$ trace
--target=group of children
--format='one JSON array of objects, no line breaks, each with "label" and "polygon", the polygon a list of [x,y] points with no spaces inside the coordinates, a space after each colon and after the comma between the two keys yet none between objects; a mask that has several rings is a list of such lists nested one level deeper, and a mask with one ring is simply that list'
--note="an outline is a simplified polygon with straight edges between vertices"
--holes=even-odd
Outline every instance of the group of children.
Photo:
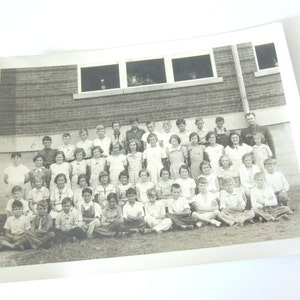
[{"label": "group of children", "polygon": [[[81,240],[87,238],[109,236],[121,236],[133,234],[155,232],[159,233],[172,229],[194,229],[209,223],[219,228],[222,224],[241,226],[256,219],[263,221],[275,221],[281,219],[289,219],[288,215],[294,214],[288,206],[289,197],[288,193],[289,185],[282,173],[275,170],[275,160],[270,149],[264,142],[263,135],[257,132],[253,135],[256,144],[252,147],[242,142],[239,133],[226,131],[223,117],[217,117],[215,130],[206,131],[203,126],[203,118],[195,119],[196,131],[188,132],[184,118],[176,120],[178,132],[172,134],[170,121],[163,122],[164,133],[155,131],[155,122],[146,122],[148,133],[138,127],[138,119],[131,120],[132,128],[123,135],[120,131],[120,125],[117,121],[112,124],[114,135],[110,138],[106,136],[105,126],[101,125],[96,127],[98,138],[93,141],[88,140],[88,133],[86,129],[80,130],[79,135],[81,139],[76,145],[71,145],[71,134],[65,133],[62,137],[63,144],[56,150],[51,148],[52,139],[48,135],[43,138],[44,149],[38,152],[34,159],[35,166],[31,171],[21,163],[21,153],[11,153],[12,164],[4,170],[4,180],[12,196],[6,204],[7,218],[4,228],[6,234],[0,237],[0,248],[22,249],[27,248],[49,247],[55,242]],[[25,188],[28,181],[31,187],[29,191]]]}]

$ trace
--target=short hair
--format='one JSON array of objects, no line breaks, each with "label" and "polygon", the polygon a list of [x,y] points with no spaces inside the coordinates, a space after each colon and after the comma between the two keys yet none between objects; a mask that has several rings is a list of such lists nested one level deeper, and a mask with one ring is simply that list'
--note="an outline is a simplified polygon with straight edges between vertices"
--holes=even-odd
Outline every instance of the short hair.
[{"label": "short hair", "polygon": [[118,203],[118,201],[117,194],[113,192],[110,192],[107,196],[107,201],[112,200],[110,199],[115,199],[116,203]]},{"label": "short hair", "polygon": [[204,176],[199,176],[196,182],[197,186],[199,184],[208,184],[208,182],[207,178],[203,177]]},{"label": "short hair", "polygon": [[141,177],[141,173],[145,172],[147,175],[147,177],[150,177],[150,172],[146,169],[141,169],[138,174],[139,176],[140,177]]},{"label": "short hair", "polygon": [[173,183],[171,186],[171,191],[174,189],[181,189],[181,186],[177,183]]},{"label": "short hair", "polygon": [[180,174],[182,170],[187,170],[189,173],[189,167],[187,165],[183,164],[182,164],[179,169],[179,174]]},{"label": "short hair", "polygon": [[157,198],[157,191],[153,188],[151,188],[147,190],[146,193],[147,196],[152,195],[154,194]]},{"label": "short hair", "polygon": [[256,119],[256,116],[254,112],[249,112],[245,114],[245,118],[246,118],[251,115],[253,115]]},{"label": "short hair", "polygon": [[260,132],[255,132],[253,135],[253,139],[255,136],[259,136],[261,138],[261,142],[264,143],[266,140],[264,135]]},{"label": "short hair", "polygon": [[43,179],[41,175],[35,175],[32,180],[33,184],[34,183],[38,180],[39,180],[43,181]]},{"label": "short hair", "polygon": [[49,136],[45,136],[42,138],[42,142],[48,141],[52,142],[52,138]]},{"label": "short hair", "polygon": [[177,119],[176,122],[176,126],[178,126],[182,124],[186,125],[186,121],[185,120],[181,118],[182,119]]},{"label": "short hair", "polygon": [[76,148],[74,152],[75,158],[78,153],[82,153],[84,158],[86,155],[85,150],[82,148]]},{"label": "short hair", "polygon": [[126,196],[131,195],[136,195],[136,192],[134,188],[128,188],[126,191]]},{"label": "short hair", "polygon": [[163,167],[160,171],[160,177],[162,177],[162,173],[165,171],[169,173],[169,178],[170,176],[170,171],[167,167]]},{"label": "short hair", "polygon": [[48,208],[48,202],[45,200],[41,200],[37,202],[37,208],[40,207],[44,208]]},{"label": "short hair", "polygon": [[215,122],[215,123],[219,122],[223,122],[224,124],[225,121],[223,117],[220,116],[216,117]]},{"label": "short hair", "polygon": [[55,155],[54,156],[55,160],[58,155],[62,155],[63,159],[64,162],[65,160],[65,155],[63,151],[56,151]]},{"label": "short hair", "polygon": [[122,176],[124,177],[125,175],[128,180],[129,178],[129,174],[125,171],[121,171],[119,174],[119,175],[118,179],[119,177],[119,181]]},{"label": "short hair", "polygon": [[23,208],[23,206],[22,202],[18,200],[14,200],[11,206],[13,208],[11,209],[18,208]]},{"label": "short hair", "polygon": [[252,161],[253,165],[255,162],[255,157],[253,153],[251,152],[247,153],[245,153],[242,157],[242,161],[244,164],[244,160],[248,157],[250,157]]},{"label": "short hair", "polygon": [[162,125],[164,126],[165,125],[171,125],[171,122],[168,120],[164,120],[166,121],[163,121]]},{"label": "short hair", "polygon": [[132,123],[137,122],[139,123],[139,120],[136,116],[136,118],[131,118],[129,121],[130,124],[134,124]]},{"label": "short hair", "polygon": [[72,204],[72,199],[68,197],[64,197],[66,198],[63,198],[61,204],[63,205],[68,203]]},{"label": "short hair", "polygon": [[67,182],[67,178],[65,174],[63,173],[59,173],[59,175],[58,173],[54,179],[54,183],[57,184],[58,178],[63,177],[65,181],[65,184]]},{"label": "short hair", "polygon": [[88,130],[85,128],[83,128],[79,130],[79,135],[85,132],[88,136]]},{"label": "short hair", "polygon": [[12,195],[13,194],[16,192],[22,192],[23,190],[21,186],[17,185],[13,186],[13,187],[11,191]]},{"label": "short hair", "polygon": [[71,139],[71,134],[69,133],[63,133],[62,137],[64,138],[65,137],[70,137]]},{"label": "short hair", "polygon": [[192,132],[189,136],[189,141],[191,141],[191,140],[195,135],[197,137],[198,143],[200,142],[200,138],[198,134],[196,132]]},{"label": "short hair", "polygon": [[100,124],[96,126],[96,130],[100,130],[101,128],[101,130],[106,128],[105,127],[103,124]]},{"label": "short hair", "polygon": [[86,181],[88,185],[89,183],[88,176],[85,174],[83,173],[79,175],[77,181],[78,186],[79,185],[80,180],[84,178]]},{"label": "short hair", "polygon": [[89,193],[91,196],[93,194],[92,189],[88,187],[84,188],[83,188],[82,192],[82,196],[84,193]]},{"label": "short hair", "polygon": [[147,126],[152,123],[155,125],[155,122],[153,121],[147,121],[146,123],[146,127]]},{"label": "short hair", "polygon": [[196,124],[200,121],[204,122],[203,118],[201,117],[197,117],[195,120],[195,124]]},{"label": "short hair", "polygon": [[229,161],[229,165],[230,167],[233,163],[231,159],[228,155],[225,154],[221,156],[218,161],[219,166],[222,167],[222,165],[221,160],[225,157],[227,157]]},{"label": "short hair", "polygon": [[258,180],[256,179],[261,178],[265,179],[265,175],[264,172],[258,172],[254,174],[254,180]]},{"label": "short hair", "polygon": [[100,175],[98,177],[100,181],[101,177],[103,177],[107,176],[109,179],[109,173],[106,171],[102,171],[98,174]]},{"label": "short hair", "polygon": [[115,146],[119,146],[119,151],[121,151],[123,149],[120,143],[118,142],[112,142],[109,147],[109,152],[112,153],[114,145]]},{"label": "short hair", "polygon": [[229,183],[233,183],[231,184],[235,185],[235,181],[233,177],[227,176],[223,178],[223,186]]},{"label": "short hair", "polygon": [[211,165],[209,161],[205,160],[201,161],[201,162],[199,166],[200,171],[202,172],[202,170],[203,166],[208,165],[211,169]]},{"label": "short hair", "polygon": [[[137,148],[139,145],[137,140],[135,139],[130,139],[128,142],[128,147],[131,143],[135,143]],[[130,153],[130,148],[129,151]]]},{"label": "short hair", "polygon": [[147,138],[147,143],[150,143],[150,139],[151,137],[155,137],[156,141],[158,141],[157,135],[154,133],[150,133]]},{"label": "short hair", "polygon": [[263,163],[265,167],[265,165],[275,164],[274,165],[276,164],[276,160],[272,158],[268,158],[266,159],[265,159]]},{"label": "short hair", "polygon": [[112,128],[115,124],[119,124],[121,127],[121,125],[119,121],[113,121],[111,125]]},{"label": "short hair", "polygon": [[21,156],[21,152],[13,152],[12,151],[11,156],[12,159],[16,157],[20,157],[21,159],[22,154]]},{"label": "short hair", "polygon": [[213,131],[209,131],[206,135],[205,139],[207,140],[205,141],[209,141],[209,138],[213,135],[216,137],[217,136],[215,132]]},{"label": "short hair", "polygon": [[172,134],[169,139],[169,143],[171,144],[171,140],[174,139],[176,139],[178,142],[178,144],[181,144],[181,140],[179,136],[176,134]]},{"label": "short hair", "polygon": [[92,154],[93,154],[93,153],[97,148],[99,150],[101,154],[104,152],[102,148],[99,146],[93,146],[91,150]]},{"label": "short hair", "polygon": [[237,135],[239,138],[239,145],[242,145],[242,142],[240,134],[236,131],[231,131],[229,135],[228,146],[232,148],[233,146],[232,140],[231,139],[233,135]]},{"label": "short hair", "polygon": [[44,156],[39,154],[38,153],[35,157],[34,155],[33,162],[37,162],[35,161],[39,158],[42,158],[43,160],[44,161],[45,161]]}]

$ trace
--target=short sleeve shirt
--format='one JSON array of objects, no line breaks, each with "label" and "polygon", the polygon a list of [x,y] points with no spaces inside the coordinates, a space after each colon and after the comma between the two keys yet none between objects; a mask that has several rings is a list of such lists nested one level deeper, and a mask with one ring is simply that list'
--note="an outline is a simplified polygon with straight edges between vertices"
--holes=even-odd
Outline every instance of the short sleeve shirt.
[{"label": "short sleeve shirt", "polygon": [[29,174],[29,169],[22,164],[20,164],[17,166],[11,165],[6,168],[5,167],[4,174],[8,177],[7,179],[8,183],[24,183],[25,175],[28,174]]},{"label": "short sleeve shirt", "polygon": [[24,233],[25,231],[30,229],[30,221],[29,217],[22,215],[18,218],[17,218],[14,216],[12,216],[8,217],[4,225],[4,229],[8,230],[12,235],[20,235]]},{"label": "short sleeve shirt", "polygon": [[141,213],[141,216],[144,216],[144,205],[141,203],[136,201],[132,206],[128,201],[123,207],[123,216],[124,218],[133,217],[137,217],[139,212]]},{"label": "short sleeve shirt", "polygon": [[172,199],[171,198],[168,202],[168,209],[169,213],[179,214],[183,212],[186,209],[190,209],[190,207],[187,200],[185,198],[181,197],[180,198],[176,200]]},{"label": "short sleeve shirt", "polygon": [[[20,201],[23,205],[23,214],[27,213],[29,211],[28,202],[26,200],[22,199]],[[7,211],[12,212],[12,204],[14,201],[14,199],[10,199],[7,204],[6,209]]]}]

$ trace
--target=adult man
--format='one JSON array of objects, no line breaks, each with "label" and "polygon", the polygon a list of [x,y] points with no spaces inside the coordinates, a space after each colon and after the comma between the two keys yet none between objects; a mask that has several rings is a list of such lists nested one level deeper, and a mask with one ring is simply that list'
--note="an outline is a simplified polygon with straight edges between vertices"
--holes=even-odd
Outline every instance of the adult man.
[{"label": "adult man", "polygon": [[135,118],[130,120],[131,129],[126,132],[126,149],[128,152],[128,144],[129,140],[134,139],[138,142],[137,152],[138,151],[143,152],[144,150],[143,144],[141,140],[143,135],[145,132],[145,130],[141,129],[138,127],[139,123],[138,118]]},{"label": "adult man", "polygon": [[111,142],[113,143],[118,142],[122,147],[122,152],[126,153],[125,152],[125,146],[126,136],[122,133],[120,131],[121,124],[117,121],[113,121],[112,124],[113,134],[112,132],[111,138]]},{"label": "adult man", "polygon": [[268,127],[266,126],[261,126],[256,124],[256,118],[255,113],[251,112],[250,112],[245,115],[245,117],[247,122],[249,126],[241,131],[241,137],[243,142],[251,146],[255,145],[254,138],[253,139],[254,134],[258,132],[262,134],[264,136],[265,142],[270,148],[272,152],[273,156],[273,158],[276,158],[276,155],[275,148],[272,136]]}]

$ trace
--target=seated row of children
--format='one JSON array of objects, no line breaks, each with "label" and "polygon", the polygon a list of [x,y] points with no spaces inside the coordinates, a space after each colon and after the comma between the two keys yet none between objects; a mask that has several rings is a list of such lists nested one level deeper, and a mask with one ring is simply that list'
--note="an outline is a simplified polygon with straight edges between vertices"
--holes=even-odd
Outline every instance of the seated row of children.
[{"label": "seated row of children", "polygon": [[235,188],[235,180],[231,177],[224,177],[223,182],[223,187],[219,195],[208,191],[208,180],[201,176],[197,182],[199,193],[189,200],[182,196],[182,187],[177,183],[171,184],[171,197],[166,202],[158,199],[156,188],[151,188],[146,191],[148,201],[144,204],[139,201],[134,188],[127,189],[125,205],[118,205],[118,195],[113,192],[108,193],[105,207],[100,206],[98,199],[93,197],[91,189],[87,187],[82,190],[83,201],[74,205],[71,197],[64,197],[60,203],[51,203],[51,210],[49,215],[47,200],[41,200],[36,203],[36,213],[31,222],[27,216],[29,210],[26,201],[21,198],[22,189],[18,185],[13,188],[13,201],[11,205],[12,209],[4,227],[6,231],[5,236],[0,238],[0,245],[8,248],[17,249],[45,247],[51,246],[54,240],[59,241],[89,238],[95,236],[120,236],[138,233],[160,232],[175,229],[190,229],[202,227],[206,223],[219,227],[222,223],[232,226],[236,224],[243,226],[245,222],[251,222],[255,217],[265,221],[275,221],[281,219],[288,219],[292,212],[287,205],[279,205],[274,191],[266,183],[264,172],[259,172],[254,175],[255,186],[251,191],[251,208],[246,210],[246,201],[240,189]]}]

